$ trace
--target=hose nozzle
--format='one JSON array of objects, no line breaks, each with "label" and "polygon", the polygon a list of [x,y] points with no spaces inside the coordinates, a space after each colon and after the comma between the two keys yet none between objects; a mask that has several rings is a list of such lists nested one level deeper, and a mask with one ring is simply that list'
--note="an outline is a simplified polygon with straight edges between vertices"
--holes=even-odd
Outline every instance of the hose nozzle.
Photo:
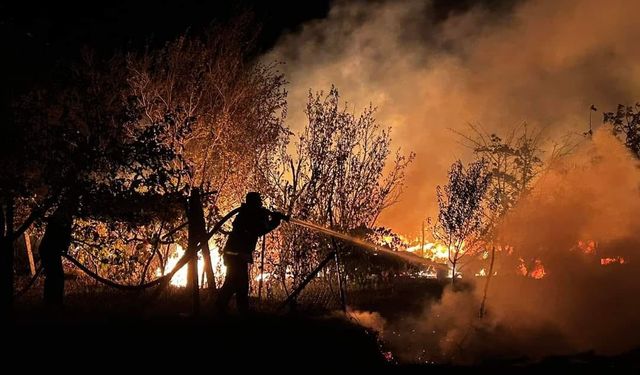
[{"label": "hose nozzle", "polygon": [[290,219],[290,215],[287,215],[283,213],[276,211],[273,212],[274,217],[288,222]]}]

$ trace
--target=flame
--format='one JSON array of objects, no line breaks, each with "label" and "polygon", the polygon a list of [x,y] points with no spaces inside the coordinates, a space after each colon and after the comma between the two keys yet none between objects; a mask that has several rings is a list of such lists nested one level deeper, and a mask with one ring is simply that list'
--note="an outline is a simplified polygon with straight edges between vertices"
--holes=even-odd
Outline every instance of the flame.
[{"label": "flame", "polygon": [[255,281],[259,281],[262,280],[266,282],[267,281],[271,278],[271,273],[267,272],[263,272],[265,273],[258,274],[255,278]]},{"label": "flame", "polygon": [[620,256],[614,256],[616,257],[601,258],[599,263],[603,266],[605,266],[613,264],[623,264],[627,263],[624,257]]},{"label": "flame", "polygon": [[383,245],[384,244],[391,244],[393,241],[393,236],[389,235],[384,235],[382,238]]},{"label": "flame", "polygon": [[544,266],[540,260],[536,259],[535,261],[533,270],[529,273],[529,276],[535,279],[540,279],[544,278],[546,274]]},{"label": "flame", "polygon": [[519,257],[520,263],[517,267],[518,273],[526,277],[530,277],[538,280],[544,278],[547,274],[544,265],[540,259],[535,259],[532,267],[529,270],[525,264],[525,260]]},{"label": "flame", "polygon": [[425,243],[424,247],[420,244],[406,248],[406,251],[413,253],[417,253],[425,258],[429,259],[435,262],[444,263],[449,260],[449,248],[445,245],[438,243]]},{"label": "flame", "polygon": [[[419,244],[405,248],[405,250],[438,263],[448,263],[449,259],[449,248],[441,243],[425,243],[423,246]],[[519,263],[516,267],[516,273],[523,276],[538,280],[546,277],[549,274],[541,259],[533,259],[533,263],[525,262],[524,258],[519,258]],[[579,240],[575,247],[571,248],[570,251],[578,250],[582,253],[589,256],[595,256],[599,250],[599,245],[597,241],[589,239],[587,240]],[[614,264],[628,264],[628,260],[621,256],[614,256],[612,257],[600,258],[600,264],[603,266]],[[500,251],[510,255],[514,255],[514,250],[513,246],[507,245],[496,246],[496,251]],[[485,277],[488,273],[484,267],[474,274],[477,277]],[[487,260],[490,255],[489,251],[485,250],[479,253],[481,260]],[[448,278],[452,277],[450,268]],[[463,242],[462,254],[465,251]],[[419,241],[415,240],[414,244]],[[461,277],[458,273],[457,277]]]},{"label": "flame", "polygon": [[596,251],[597,247],[597,245],[596,241],[592,240],[579,240],[577,245],[578,249],[582,251],[585,254],[590,255],[594,255]]},{"label": "flame", "polygon": [[[424,246],[419,244],[406,248],[405,251],[413,253],[436,263],[447,264],[449,269],[448,268],[447,278],[453,278],[453,272],[449,257],[450,249],[446,245],[439,243],[434,243],[430,242],[424,244]],[[419,276],[423,277],[432,278],[437,278],[437,273],[433,270]],[[460,250],[460,254],[464,254],[464,242],[463,242]],[[462,274],[458,271],[456,271],[456,278],[462,278]]]},{"label": "flame", "polygon": [[[213,240],[209,240],[209,244],[212,266],[215,276],[217,280],[224,278],[226,270],[223,260],[218,248]],[[185,251],[181,245],[176,244],[176,249],[174,253],[168,257],[166,264],[165,270],[169,271],[175,267],[175,266],[185,253]],[[178,287],[186,287],[187,283],[187,266],[184,266],[172,277],[171,284]],[[198,256],[197,268],[199,277],[203,274],[204,266],[204,260],[200,252]],[[162,271],[159,267],[156,271],[156,276],[164,276]],[[204,280],[200,280],[200,287],[204,286],[206,278],[205,275]]]},{"label": "flame", "polygon": [[[580,240],[577,244],[577,248],[585,254],[593,256],[597,254],[598,247],[598,243],[594,240]],[[605,266],[613,264],[623,264],[628,263],[628,260],[621,256],[612,256],[608,257],[604,257],[600,258],[600,265]]]},{"label": "flame", "polygon": [[517,266],[517,270],[519,274],[523,276],[527,276],[528,272],[528,271],[524,263],[524,260],[521,258],[519,259],[521,263]]}]

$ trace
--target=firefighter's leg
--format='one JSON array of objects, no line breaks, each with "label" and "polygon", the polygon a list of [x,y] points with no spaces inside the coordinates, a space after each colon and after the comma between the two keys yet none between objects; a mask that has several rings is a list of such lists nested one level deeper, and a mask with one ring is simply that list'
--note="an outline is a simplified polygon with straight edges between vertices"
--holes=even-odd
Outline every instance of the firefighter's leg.
[{"label": "firefighter's leg", "polygon": [[44,302],[48,305],[52,305],[57,306],[62,305],[64,294],[64,273],[62,265],[62,260],[60,254],[52,253],[58,249],[46,249],[41,258],[45,273],[44,292]]},{"label": "firefighter's leg", "polygon": [[237,289],[238,281],[238,268],[237,263],[231,258],[225,259],[226,271],[225,281],[219,291],[216,302],[216,306],[218,310],[225,310],[227,307],[230,300],[234,293]]},{"label": "firefighter's leg", "polygon": [[238,266],[238,288],[236,292],[237,306],[239,312],[244,313],[248,312],[249,308],[249,303],[248,296],[249,290],[249,286],[248,263],[241,262]]}]

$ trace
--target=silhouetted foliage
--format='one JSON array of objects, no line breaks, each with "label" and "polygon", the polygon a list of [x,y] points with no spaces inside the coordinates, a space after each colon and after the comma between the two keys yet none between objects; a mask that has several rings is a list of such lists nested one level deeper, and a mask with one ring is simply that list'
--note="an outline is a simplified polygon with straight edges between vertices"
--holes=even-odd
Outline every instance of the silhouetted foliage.
[{"label": "silhouetted foliage", "polygon": [[606,112],[602,115],[604,116],[603,121],[612,125],[614,134],[622,139],[626,146],[636,157],[640,158],[640,103],[636,103],[636,106],[627,106],[619,104],[615,112]]},{"label": "silhouetted foliage", "polygon": [[60,70],[60,78],[43,85],[16,103],[11,131],[15,134],[14,147],[2,149],[2,191],[3,205],[3,223],[10,207],[17,228],[39,220],[54,209],[62,194],[71,191],[81,196],[74,227],[72,252],[92,270],[116,280],[130,282],[151,274],[142,270],[163,268],[170,251],[169,243],[186,241],[185,230],[161,241],[161,233],[175,226],[183,217],[188,188],[203,185],[207,219],[212,222],[237,203],[247,190],[256,188],[265,181],[255,172],[260,161],[271,156],[286,140],[287,132],[283,123],[286,112],[286,93],[282,74],[275,70],[276,65],[264,65],[247,60],[249,46],[255,36],[244,17],[224,26],[215,26],[205,38],[183,36],[159,49],[117,56],[105,61],[97,59],[90,53],[84,53],[80,63]]},{"label": "silhouetted foliage", "polygon": [[[375,120],[375,109],[369,106],[357,117],[340,104],[340,95],[335,87],[327,93],[309,94],[306,111],[308,123],[295,143],[293,156],[283,148],[278,158],[271,160],[270,168],[266,171],[268,179],[272,182],[271,197],[273,204],[289,212],[296,217],[348,233],[359,227],[371,227],[382,210],[395,202],[403,184],[405,168],[414,155],[403,155],[399,151],[389,160],[392,153],[389,129],[382,128]],[[317,264],[318,258],[327,252],[331,242],[321,235],[296,227],[289,226],[282,229],[276,245],[281,251],[276,267],[282,281],[286,272],[291,272],[296,279],[302,276]]]},{"label": "silhouetted foliage", "polygon": [[437,194],[439,211],[438,220],[434,227],[434,237],[449,248],[449,259],[452,269],[452,283],[455,283],[460,260],[466,255],[473,254],[478,248],[486,225],[485,212],[485,199],[490,183],[490,176],[486,170],[486,162],[482,159],[471,163],[466,169],[461,161],[457,161],[450,167],[448,184],[443,187],[437,186],[436,190]]},{"label": "silhouetted foliage", "polygon": [[[337,90],[310,95],[306,113],[309,121],[293,148],[289,148],[290,133],[283,123],[286,115],[285,79],[276,66],[251,61],[246,57],[254,38],[248,19],[241,18],[227,25],[216,27],[202,38],[186,35],[160,48],[139,53],[119,54],[105,61],[85,51],[80,62],[58,70],[60,77],[40,86],[14,104],[10,133],[16,141],[1,152],[2,213],[3,247],[10,246],[13,240],[35,221],[37,237],[46,230],[47,218],[67,195],[80,196],[79,203],[73,214],[72,254],[96,273],[118,282],[144,282],[159,269],[164,269],[175,243],[186,244],[185,230],[166,238],[161,235],[184,219],[185,198],[192,187],[201,187],[207,221],[211,224],[236,205],[248,190],[264,191],[274,206],[306,220],[347,232],[372,227],[381,211],[396,200],[400,193],[406,167],[414,155],[392,154],[390,132],[375,122],[375,109],[370,106],[358,117],[341,106]],[[331,245],[327,238],[300,228],[288,227],[273,236],[268,249],[281,255],[267,258],[283,282],[288,272],[301,277]],[[14,261],[6,257],[3,267]],[[14,275],[5,267],[3,275]],[[7,277],[3,286],[13,285]]]},{"label": "silhouetted foliage", "polygon": [[[178,122],[170,111],[156,122],[143,122],[141,108],[127,91],[126,72],[123,59],[117,56],[106,62],[95,61],[90,53],[84,53],[82,62],[60,71],[64,83],[55,80],[23,97],[15,106],[13,125],[20,137],[15,140],[20,146],[14,148],[13,153],[3,155],[3,164],[20,166],[4,170],[3,177],[9,181],[3,186],[12,187],[3,191],[7,205],[13,204],[13,209],[25,224],[43,218],[47,210],[57,205],[65,194],[81,196],[80,205],[74,214],[86,219],[76,223],[76,229],[97,235],[91,221],[96,218],[114,221],[122,220],[138,224],[147,222],[156,216],[172,212],[171,205],[163,206],[158,198],[178,193],[175,183],[190,173],[186,168],[176,167],[181,155],[175,151],[174,144],[189,131],[190,120]],[[172,138],[166,137],[168,127],[179,129]],[[84,238],[93,237],[86,232]]]},{"label": "silhouetted foliage", "polygon": [[[138,105],[142,108],[144,121],[157,122],[168,112],[174,113],[178,121],[190,119],[191,127],[179,146],[186,164],[193,172],[189,177],[188,185],[202,187],[204,191],[214,192],[217,205],[222,209],[228,210],[241,201],[248,190],[261,190],[259,176],[256,172],[256,165],[270,157],[285,140],[288,134],[284,124],[286,113],[286,96],[284,75],[277,70],[277,64],[265,64],[247,60],[247,55],[251,49],[256,33],[249,17],[241,17],[225,25],[214,26],[203,38],[186,35],[166,44],[162,49],[127,55],[128,83]],[[167,129],[169,135],[174,135],[174,131]]]},{"label": "silhouetted foliage", "polygon": [[528,124],[524,123],[520,126],[516,127],[504,136],[493,133],[487,134],[474,125],[470,125],[472,135],[460,134],[478,157],[484,159],[487,163],[487,171],[490,176],[490,184],[486,198],[492,209],[489,214],[492,218],[492,226],[496,224],[498,219],[512,208],[521,196],[529,191],[532,182],[541,171],[543,166],[542,155],[543,151],[540,147],[540,141],[541,131],[529,131]]},{"label": "silhouetted foliage", "polygon": [[[190,186],[199,186],[204,192],[205,217],[210,225],[241,202],[246,192],[251,190],[262,191],[267,188],[257,167],[271,157],[287,139],[288,133],[284,124],[286,113],[286,96],[284,76],[277,69],[277,64],[263,64],[248,59],[257,32],[249,17],[240,17],[224,25],[216,25],[202,37],[184,35],[161,48],[127,56],[128,82],[139,106],[143,108],[143,121],[155,122],[168,110],[181,119],[192,119],[190,130],[175,148],[182,156],[181,162],[192,172],[184,183]],[[164,257],[149,246],[151,253],[158,253],[159,266],[163,269]],[[220,249],[224,236],[215,236]],[[173,238],[184,243],[184,236],[179,234]],[[168,136],[173,136],[175,130],[167,129]]]}]

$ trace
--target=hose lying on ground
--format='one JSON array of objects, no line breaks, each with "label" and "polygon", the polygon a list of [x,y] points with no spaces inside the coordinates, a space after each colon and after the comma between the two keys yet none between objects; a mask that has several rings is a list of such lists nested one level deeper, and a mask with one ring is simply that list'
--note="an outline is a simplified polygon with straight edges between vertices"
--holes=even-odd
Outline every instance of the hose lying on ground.
[{"label": "hose lying on ground", "polygon": [[25,287],[21,290],[15,294],[14,299],[18,299],[22,296],[30,289],[41,274],[43,269],[44,268],[41,264]]},{"label": "hose lying on ground", "polygon": [[[136,291],[142,290],[164,283],[162,282],[168,283],[174,275],[176,273],[194,257],[197,256],[197,251],[186,251],[184,255],[180,258],[172,270],[167,274],[147,283],[136,285],[131,285],[121,284],[105,278],[90,270],[79,261],[70,255],[64,254],[64,258],[68,260],[83,272],[97,281],[102,283],[110,287],[121,290]],[[222,225],[238,212],[240,208],[236,208],[228,213],[212,227],[210,231],[206,233],[206,238],[203,240],[207,241],[217,232],[221,230]],[[177,228],[183,228],[186,224],[185,222]],[[32,284],[35,280],[35,275],[34,278],[30,284]],[[201,247],[199,243],[197,248]],[[172,232],[176,232],[175,228]]]},{"label": "hose lying on ground", "polygon": [[86,267],[80,262],[78,260],[67,254],[64,254],[63,257],[68,260],[72,263],[78,268],[86,274],[96,280],[108,286],[112,287],[116,289],[125,290],[142,290],[156,285],[163,281],[168,275],[163,276],[156,279],[152,281],[142,284],[136,285],[132,285],[120,284],[102,277],[96,273],[90,270]]}]

